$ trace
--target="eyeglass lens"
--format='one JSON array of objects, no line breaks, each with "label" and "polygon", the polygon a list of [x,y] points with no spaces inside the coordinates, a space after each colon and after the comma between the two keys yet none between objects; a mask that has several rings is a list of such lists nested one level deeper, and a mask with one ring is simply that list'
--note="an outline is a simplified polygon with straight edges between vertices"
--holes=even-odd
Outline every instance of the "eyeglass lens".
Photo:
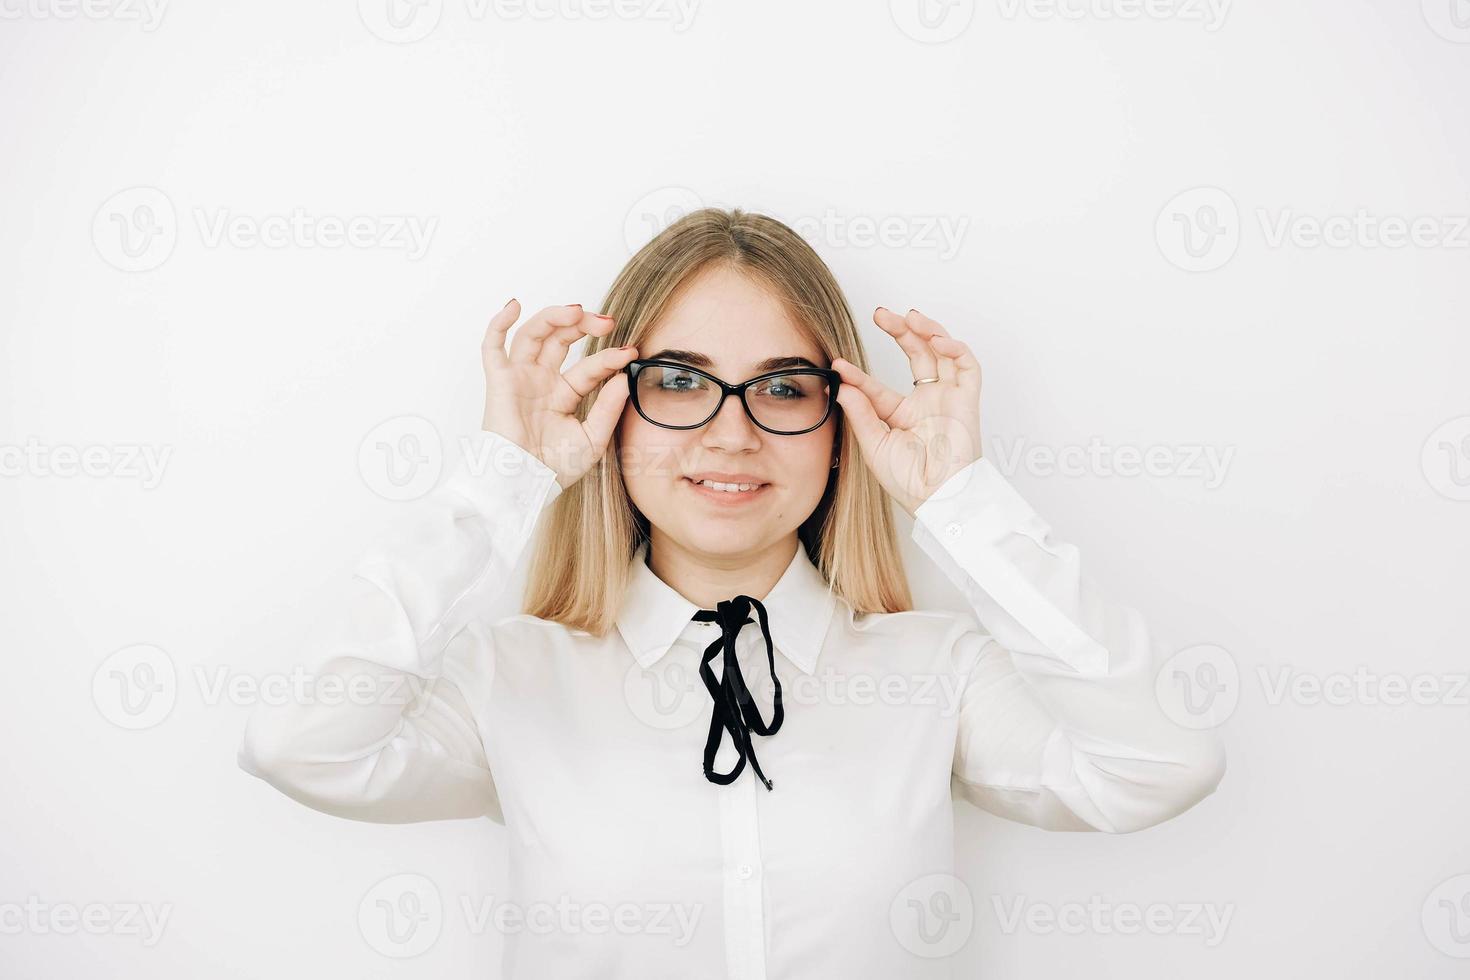
[{"label": "eyeglass lens", "polygon": [[[649,365],[637,373],[637,394],[639,407],[655,423],[674,426],[698,425],[711,417],[722,394],[719,386],[700,374],[677,368]],[[792,373],[767,377],[746,389],[746,401],[754,418],[763,426],[779,432],[797,432],[814,427],[821,421],[828,408],[829,398],[827,379],[821,375]]]}]

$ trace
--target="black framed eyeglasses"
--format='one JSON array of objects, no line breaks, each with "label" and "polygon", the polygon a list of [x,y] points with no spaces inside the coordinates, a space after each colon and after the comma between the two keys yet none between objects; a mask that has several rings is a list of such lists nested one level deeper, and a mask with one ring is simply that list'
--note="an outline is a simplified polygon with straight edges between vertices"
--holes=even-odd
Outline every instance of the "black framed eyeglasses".
[{"label": "black framed eyeglasses", "polygon": [[671,429],[693,429],[707,424],[719,412],[727,396],[739,396],[747,417],[762,430],[779,435],[798,435],[821,427],[832,412],[841,380],[837,370],[799,367],[769,372],[734,385],[704,371],[676,361],[636,358],[622,369],[628,374],[631,400],[639,415],[654,425]]}]

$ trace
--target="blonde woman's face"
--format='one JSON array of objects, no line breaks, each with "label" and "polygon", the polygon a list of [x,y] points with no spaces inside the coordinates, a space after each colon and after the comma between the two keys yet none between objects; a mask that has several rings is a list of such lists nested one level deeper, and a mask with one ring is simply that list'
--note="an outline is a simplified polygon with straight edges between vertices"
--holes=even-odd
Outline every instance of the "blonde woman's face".
[{"label": "blonde woman's face", "polygon": [[[749,418],[737,397],[729,396],[709,423],[695,429],[667,429],[645,420],[628,400],[616,434],[618,459],[631,500],[657,530],[692,552],[728,556],[769,548],[791,534],[812,514],[825,492],[835,451],[836,405],[821,427],[800,435],[778,435],[763,430]],[[714,267],[690,282],[638,348],[639,358],[679,361],[734,385],[779,367],[812,366],[829,369],[830,363],[789,317],[778,300],[734,270]],[[691,478],[706,473],[739,476],[734,482],[762,484],[758,490],[737,492],[699,487]],[[689,384],[689,376],[649,373],[653,383],[678,387]],[[764,366],[774,358],[803,358],[811,364]],[[825,399],[825,382],[814,377],[815,392]],[[643,400],[647,412],[656,393]]]}]

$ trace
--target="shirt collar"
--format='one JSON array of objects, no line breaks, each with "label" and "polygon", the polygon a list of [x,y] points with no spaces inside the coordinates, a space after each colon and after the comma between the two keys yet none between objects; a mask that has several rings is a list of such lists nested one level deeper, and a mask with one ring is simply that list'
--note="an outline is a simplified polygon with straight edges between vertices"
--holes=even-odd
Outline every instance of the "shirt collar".
[{"label": "shirt collar", "polygon": [[[767,596],[760,600],[766,608],[772,641],[778,652],[809,676],[814,670],[836,602],[828,582],[808,556],[804,545],[798,543],[794,557]],[[667,652],[700,608],[657,576],[646,564],[648,541],[641,542],[630,562],[628,584],[617,619],[617,628],[639,665],[647,669]],[[746,630],[760,631],[758,614],[752,608]]]}]

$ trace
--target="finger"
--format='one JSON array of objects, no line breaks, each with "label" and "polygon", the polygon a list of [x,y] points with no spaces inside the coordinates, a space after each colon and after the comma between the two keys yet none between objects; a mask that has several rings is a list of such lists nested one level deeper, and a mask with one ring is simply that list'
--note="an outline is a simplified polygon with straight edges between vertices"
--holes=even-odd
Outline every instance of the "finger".
[{"label": "finger", "polygon": [[879,419],[887,421],[902,403],[904,398],[845,359],[839,357],[832,360],[832,367],[839,372],[842,382],[839,388],[839,399],[844,387],[853,387],[861,390]]},{"label": "finger", "polygon": [[910,310],[904,319],[906,324],[926,336],[934,334],[948,336],[948,332],[939,322],[916,310]]},{"label": "finger", "polygon": [[546,307],[531,317],[517,329],[511,341],[509,358],[514,362],[535,362],[544,341],[559,327],[574,326],[584,317],[580,304],[567,305]]},{"label": "finger", "polygon": [[541,351],[537,357],[538,362],[553,370],[560,370],[564,362],[571,345],[587,336],[603,336],[611,332],[615,325],[613,319],[599,314],[593,314],[582,318],[573,325],[556,327],[543,343]]},{"label": "finger", "polygon": [[482,353],[487,363],[507,364],[508,360],[505,350],[505,339],[507,330],[514,322],[520,310],[519,302],[513,297],[500,311],[492,316],[482,342]]},{"label": "finger", "polygon": [[905,318],[880,306],[875,312],[874,319],[878,326],[893,337],[908,357],[913,379],[936,377],[938,368],[937,357],[928,343],[911,328]]},{"label": "finger", "polygon": [[953,358],[943,353],[936,341],[948,336],[942,325],[916,310],[910,310],[905,318],[906,325],[929,344],[931,351],[935,352],[937,367],[937,376],[944,382],[953,382],[957,373]]},{"label": "finger", "polygon": [[585,397],[594,391],[611,377],[620,372],[632,360],[637,357],[636,348],[605,348],[580,359],[562,375],[563,384],[559,385],[551,403],[553,410],[569,414],[573,412]]},{"label": "finger", "polygon": [[931,342],[938,351],[953,363],[954,379],[960,387],[976,391],[980,389],[982,376],[979,363],[967,345],[957,339],[946,337],[934,337]]},{"label": "finger", "polygon": [[861,388],[844,385],[839,388],[837,400],[843,409],[845,421],[852,431],[865,455],[870,459],[874,458],[879,444],[890,430],[875,411],[875,407]]},{"label": "finger", "polygon": [[600,459],[609,442],[613,431],[621,417],[628,394],[628,376],[620,373],[612,376],[598,393],[582,427]]}]

